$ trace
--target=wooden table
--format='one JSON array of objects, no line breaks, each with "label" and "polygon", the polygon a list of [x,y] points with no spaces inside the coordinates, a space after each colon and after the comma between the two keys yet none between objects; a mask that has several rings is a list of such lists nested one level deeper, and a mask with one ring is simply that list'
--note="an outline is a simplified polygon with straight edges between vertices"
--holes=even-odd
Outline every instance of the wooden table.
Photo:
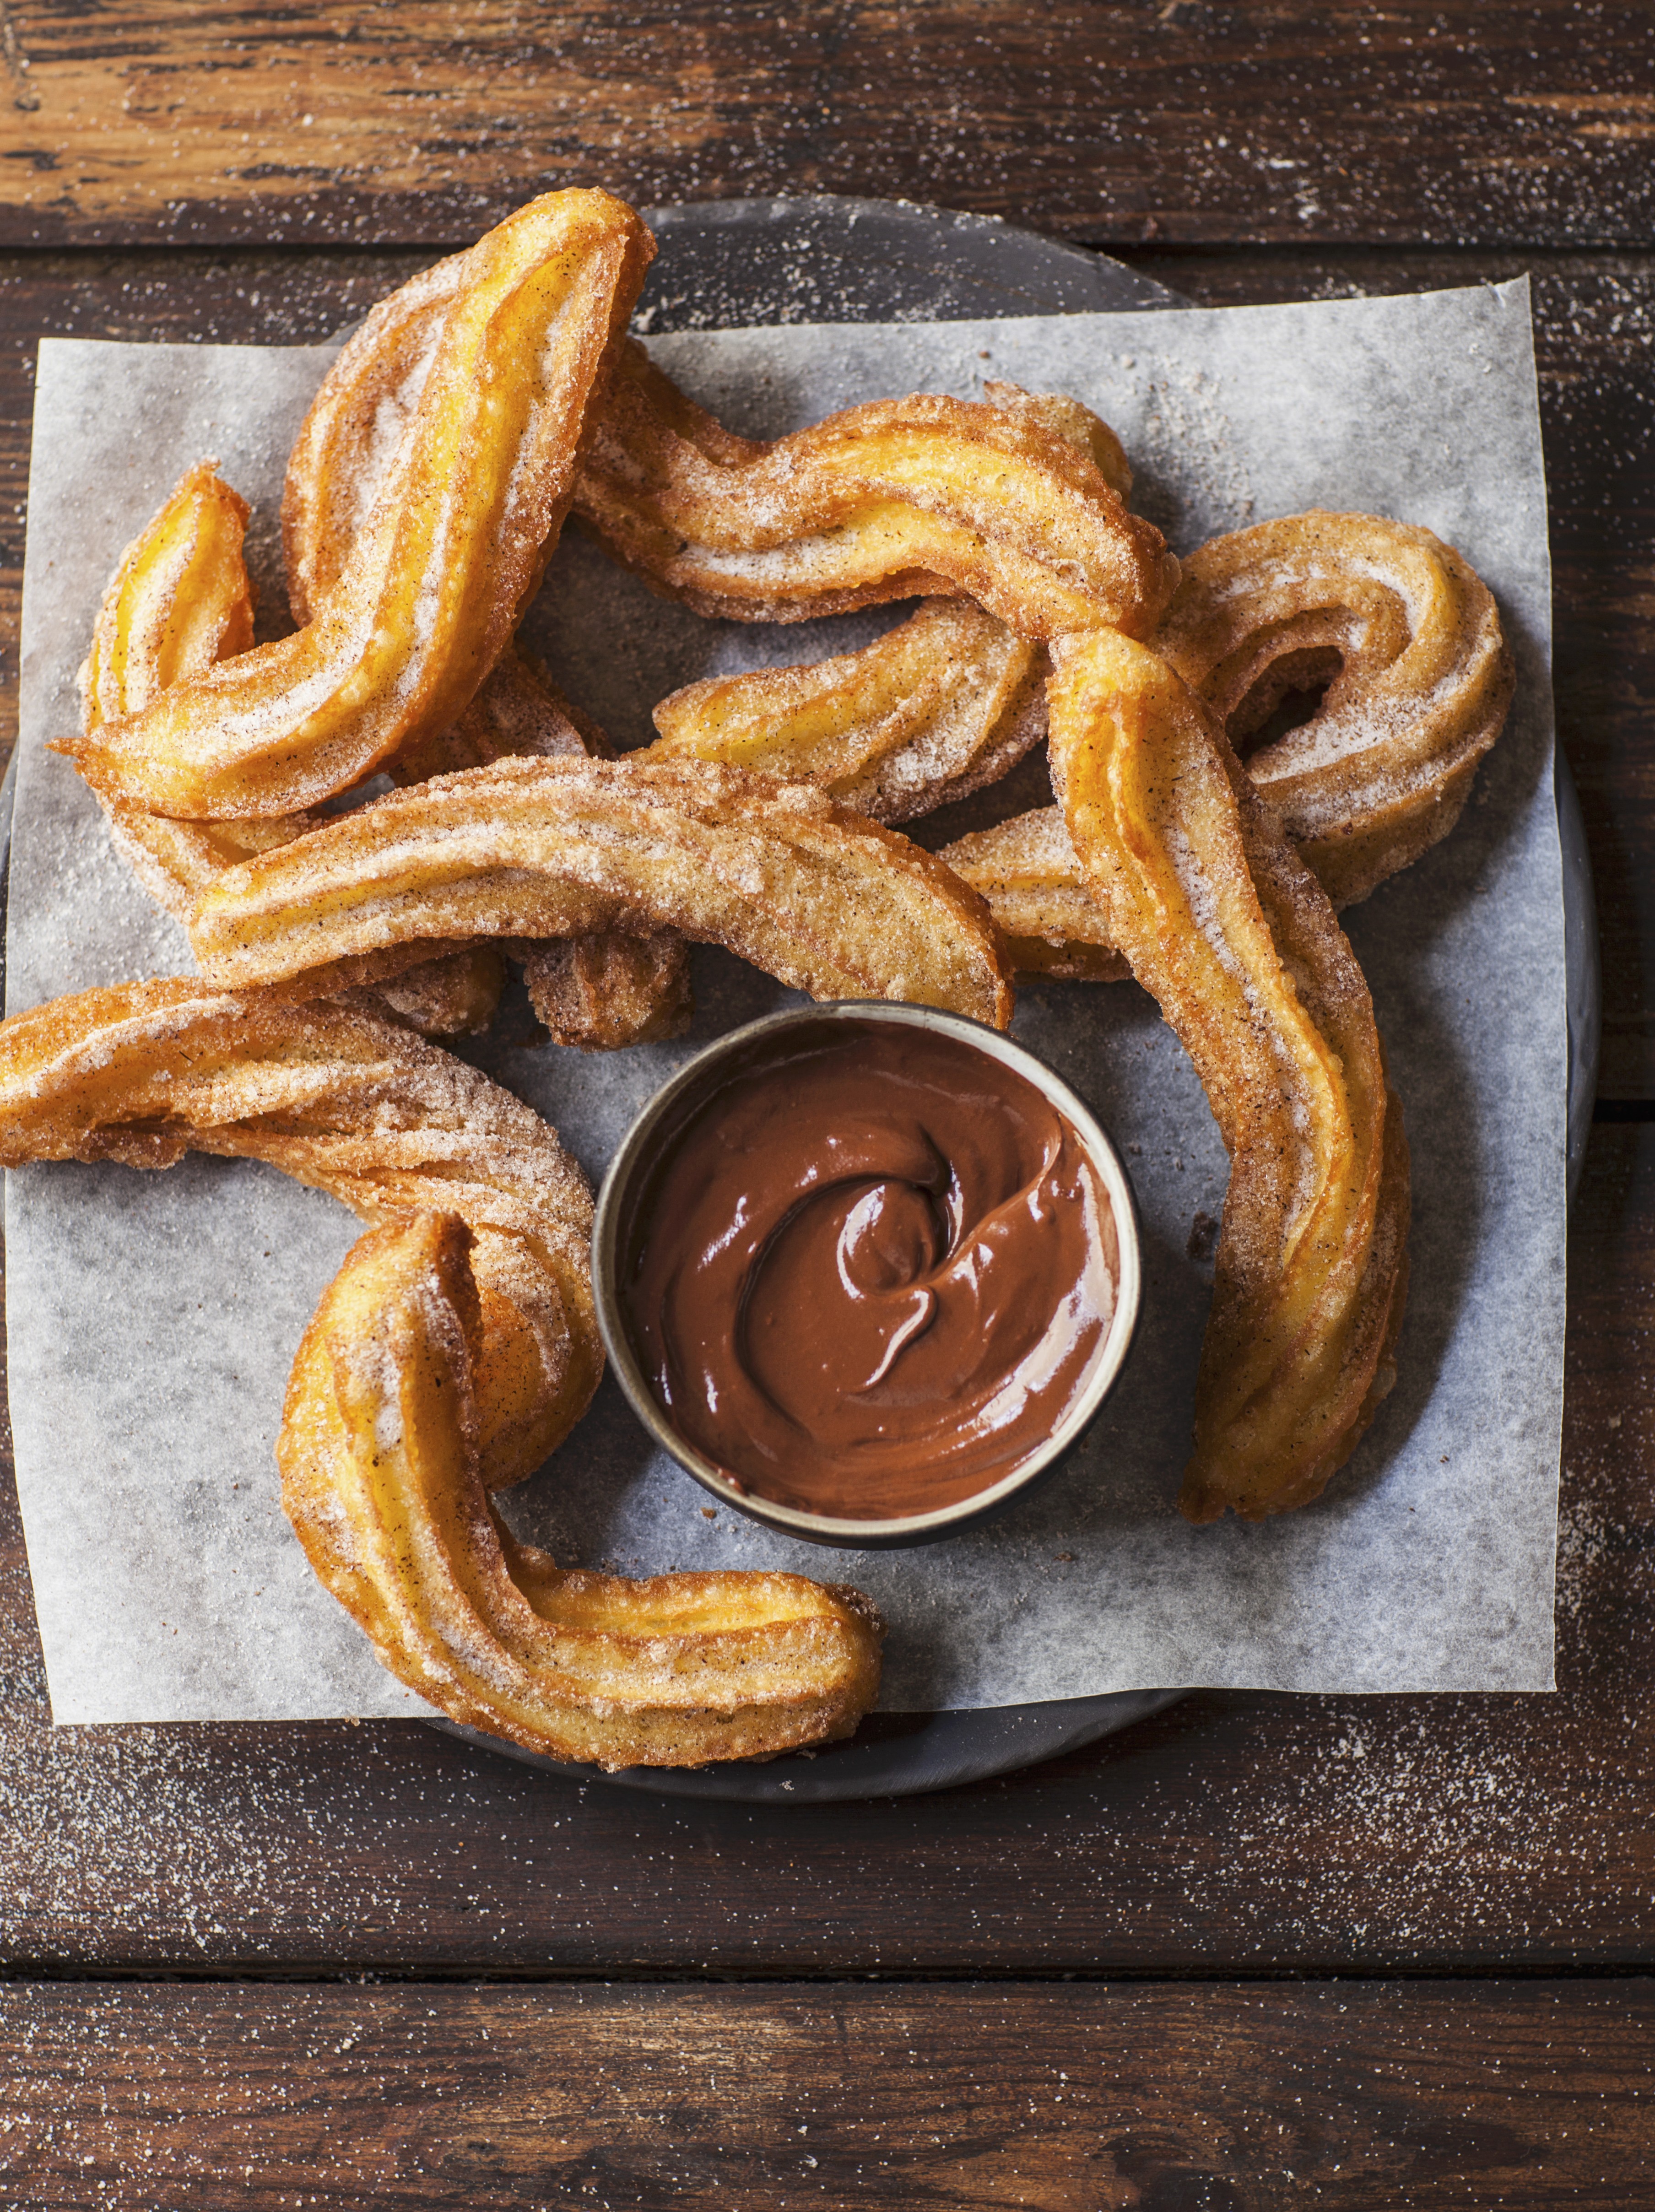
[{"label": "wooden table", "polygon": [[1001,215],[1114,252],[1211,304],[1423,288],[1532,272],[1551,485],[1560,726],[1583,793],[1602,912],[1606,1020],[1598,1119],[1573,1222],[1556,1697],[1337,1699],[1204,1694],[1082,1756],[934,1800],[775,1814],[551,1783],[409,1723],[51,1731],[15,1510],[5,1509],[0,1658],[0,2197],[31,2206],[843,2205],[1198,2208],[1611,2205],[1655,2202],[1655,1705],[1650,1351],[1655,1267],[1655,18],[1647,4],[1220,7],[1193,0],[798,0],[772,17],[709,0],[339,0],[166,9],[156,0],[3,0],[0,21],[0,682],[13,712],[32,367],[40,335],[271,342],[316,339],[538,188],[590,180],[642,201],[818,190],[904,196]]}]

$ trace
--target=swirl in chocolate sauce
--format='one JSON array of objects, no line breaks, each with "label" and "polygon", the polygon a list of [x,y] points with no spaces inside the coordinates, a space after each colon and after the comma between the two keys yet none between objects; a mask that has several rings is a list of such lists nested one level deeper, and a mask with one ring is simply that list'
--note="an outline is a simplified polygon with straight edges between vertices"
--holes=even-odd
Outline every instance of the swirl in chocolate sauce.
[{"label": "swirl in chocolate sauce", "polygon": [[885,1519],[925,1513],[993,1487],[1047,1441],[1083,1386],[1114,1313],[1120,1265],[1116,1223],[1102,1177],[1074,1127],[1034,1085],[995,1057],[952,1036],[906,1024],[839,1020],[788,1032],[772,1056],[733,1077],[701,1104],[655,1169],[624,1291],[633,1341],[659,1401],[680,1435],[742,1486],[771,1501],[835,1518]]}]

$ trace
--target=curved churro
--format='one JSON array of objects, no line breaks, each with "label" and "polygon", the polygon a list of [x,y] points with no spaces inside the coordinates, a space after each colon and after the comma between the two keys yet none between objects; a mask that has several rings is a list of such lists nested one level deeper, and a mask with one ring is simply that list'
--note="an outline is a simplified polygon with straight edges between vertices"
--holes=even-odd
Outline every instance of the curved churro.
[{"label": "curved churro", "polygon": [[642,936],[663,929],[723,945],[787,983],[820,997],[886,997],[936,1005],[1004,1027],[1013,1006],[1007,971],[988,910],[949,871],[905,839],[837,807],[820,791],[701,762],[507,760],[384,799],[218,878],[198,907],[191,939],[204,970],[222,984],[277,983],[304,990],[319,967],[341,980],[374,981],[380,962],[425,940],[491,936],[570,937],[609,929]]},{"label": "curved churro", "polygon": [[1337,906],[1356,902],[1451,831],[1466,803],[1480,762],[1499,736],[1512,700],[1515,677],[1492,595],[1462,556],[1426,529],[1378,517],[1311,511],[1212,540],[1192,555],[1154,646],[1215,715],[1238,750],[1268,720],[1287,690],[1327,683],[1326,693],[1311,720],[1245,756],[1248,773]]},{"label": "curved churro", "polygon": [[590,1197],[584,1178],[540,1117],[473,1069],[362,1006],[283,1004],[261,993],[223,994],[193,980],[164,980],[82,993],[16,1016],[0,1024],[0,1165],[40,1159],[118,1159],[139,1167],[169,1167],[187,1150],[262,1159],[340,1200],[372,1224],[433,1209],[459,1214],[472,1229],[484,1334],[478,1375],[483,1466],[493,1486],[530,1474],[559,1443],[588,1402],[603,1366],[589,1275]]},{"label": "curved churro", "polygon": [[364,1237],[352,1250],[302,1339],[289,1382],[278,1450],[285,1507],[319,1577],[366,1631],[388,1670],[454,1718],[554,1757],[604,1765],[699,1765],[713,1759],[761,1758],[849,1735],[877,1692],[883,1623],[859,1592],[787,1575],[747,1572],[667,1575],[642,1583],[559,1569],[548,1555],[515,1542],[493,1514],[478,1474],[473,1414],[478,1328],[465,1224],[453,1216],[426,1214]]},{"label": "curved churro", "polygon": [[1232,1164],[1196,1395],[1195,1446],[1179,1504],[1192,1521],[1215,1518],[1227,1507],[1256,1519],[1309,1502],[1349,1455],[1395,1376],[1390,1358],[1405,1297],[1408,1153],[1364,980],[1325,896],[1241,771],[1216,725],[1175,673],[1150,650],[1102,631],[1059,642],[1050,695],[1053,771],[1085,880],[1138,979],[1153,994],[1200,1073]]},{"label": "curved churro", "polygon": [[295,625],[306,625],[348,570],[353,549],[382,495],[412,425],[450,311],[471,280],[472,264],[469,249],[450,256],[414,276],[371,309],[329,367],[292,447],[284,479],[281,518],[287,595]]},{"label": "curved churro", "polygon": [[653,715],[660,736],[642,757],[709,759],[818,783],[841,803],[879,822],[898,823],[968,795],[1003,775],[1044,734],[1044,653],[970,601],[940,599],[862,650],[812,664],[691,684],[660,702]]},{"label": "curved churro", "polygon": [[[289,604],[299,621],[343,574],[419,401],[447,314],[467,282],[467,257],[460,253],[421,272],[373,310],[333,362],[312,405],[289,459],[283,491],[283,522]],[[611,934],[584,945],[574,941],[539,948],[519,947],[531,999],[553,1041],[586,1049],[611,1049],[682,1032],[691,1011],[687,956],[681,941],[667,934],[636,951],[622,951]],[[405,744],[386,768],[403,787],[512,757],[612,757],[605,734],[561,695],[538,661],[509,642],[463,714],[448,727]]]},{"label": "curved churro", "polygon": [[[248,504],[217,476],[216,461],[204,459],[186,472],[154,520],[125,550],[100,604],[88,653],[79,672],[85,734],[140,713],[170,687],[203,676],[218,662],[248,651],[253,642],[253,598],[243,551]],[[152,897],[179,919],[186,921],[198,897],[220,870],[313,826],[307,814],[249,825],[178,823],[104,791],[97,792],[116,843]]]},{"label": "curved churro", "polygon": [[[154,520],[126,550],[101,602],[88,657],[80,672],[84,728],[88,732],[144,708],[167,686],[200,674],[252,641],[253,595],[243,554],[247,504],[216,475],[216,463],[204,460],[187,472]],[[174,821],[96,791],[114,842],[151,897],[186,924],[198,898],[225,866],[279,845],[315,826],[319,817],[304,813],[261,821],[215,823]],[[453,1035],[486,1028],[498,1003],[504,973],[497,948],[482,947],[417,963],[380,988],[380,994],[400,1018],[426,1035]]]},{"label": "curved churro", "polygon": [[263,817],[289,812],[351,787],[404,747],[453,723],[497,659],[538,583],[569,502],[577,443],[654,248],[632,211],[601,192],[566,191],[536,199],[470,249],[465,284],[450,306],[412,418],[344,572],[318,601],[304,629],[169,689],[140,713],[64,745],[95,787],[183,818]]},{"label": "curved churro", "polygon": [[658,589],[704,613],[749,620],[791,621],[906,597],[963,592],[1031,640],[1104,623],[1147,635],[1167,605],[1178,573],[1158,530],[1128,510],[1095,459],[1036,411],[923,394],[853,408],[769,445],[737,438],[679,392],[631,343],[582,455],[572,511],[613,556]]}]

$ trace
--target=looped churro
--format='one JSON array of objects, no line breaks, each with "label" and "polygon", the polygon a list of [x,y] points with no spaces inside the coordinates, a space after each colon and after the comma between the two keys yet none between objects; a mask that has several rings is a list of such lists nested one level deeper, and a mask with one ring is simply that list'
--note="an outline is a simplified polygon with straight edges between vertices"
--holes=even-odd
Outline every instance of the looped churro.
[{"label": "looped churro", "polygon": [[559,1443],[588,1402],[603,1365],[589,1276],[590,1196],[581,1174],[539,1116],[471,1067],[361,1006],[282,1004],[262,994],[222,994],[193,980],[164,980],[82,993],[16,1016],[0,1024],[0,1165],[40,1159],[118,1159],[137,1166],[166,1168],[188,1150],[261,1159],[342,1200],[371,1224],[432,1209],[459,1214],[471,1228],[484,1328],[478,1382],[484,1478],[495,1487],[523,1480]]},{"label": "looped churro", "polygon": [[478,1472],[473,1409],[478,1325],[464,1223],[428,1213],[364,1237],[352,1250],[303,1337],[289,1382],[278,1450],[285,1507],[319,1578],[362,1627],[389,1671],[454,1718],[558,1759],[623,1765],[698,1765],[713,1759],[758,1758],[849,1735],[877,1692],[883,1623],[857,1591],[788,1575],[743,1571],[670,1575],[640,1582],[560,1569],[546,1554],[515,1542],[492,1512]]},{"label": "looped churro", "polygon": [[[1235,747],[1265,724],[1288,690],[1329,685],[1311,719],[1245,757],[1245,770],[1338,908],[1357,902],[1445,836],[1458,820],[1480,763],[1502,729],[1515,679],[1492,597],[1460,555],[1424,530],[1378,518],[1310,513],[1214,540],[1195,552],[1154,647],[1220,720]],[[1068,975],[1107,973],[1096,957],[1109,940],[1056,810],[964,837],[940,855],[988,900],[1020,967]]]},{"label": "looped churro", "polygon": [[1427,529],[1378,517],[1312,511],[1214,539],[1193,554],[1154,645],[1215,715],[1238,750],[1266,724],[1287,691],[1328,685],[1311,720],[1244,756],[1249,774],[1338,907],[1355,902],[1451,831],[1467,800],[1478,765],[1500,733],[1512,697],[1515,677],[1492,595],[1460,556]]},{"label": "looped churro", "polygon": [[199,903],[191,939],[204,971],[222,984],[276,983],[305,991],[325,963],[334,982],[374,981],[381,961],[418,942],[488,936],[559,938],[609,930],[644,936],[662,929],[723,945],[784,982],[821,998],[890,998],[943,1006],[1002,1028],[1011,1018],[1010,976],[986,907],[948,870],[907,840],[837,807],[819,790],[700,762],[508,760],[385,798],[219,878]]},{"label": "looped churro", "polygon": [[611,553],[658,589],[705,614],[788,622],[907,597],[963,592],[1031,640],[1104,624],[1147,635],[1177,585],[1177,568],[1154,526],[1130,514],[1094,459],[1037,411],[926,394],[857,406],[768,445],[736,437],[679,392],[631,343],[582,456],[573,510]]},{"label": "looped churro", "polygon": [[1405,1296],[1409,1174],[1398,1102],[1389,1089],[1367,987],[1327,899],[1241,771],[1219,729],[1180,679],[1153,652],[1110,632],[1060,641],[1050,694],[1053,766],[1075,854],[1111,936],[1191,1055],[1232,1162],[1196,1402],[1195,1446],[1179,1503],[1192,1521],[1216,1518],[1226,1507],[1255,1520],[1309,1502],[1349,1455],[1394,1378],[1391,1356]]},{"label": "looped churro", "polygon": [[601,192],[569,191],[543,196],[489,234],[468,254],[465,285],[451,303],[410,424],[344,571],[318,600],[304,629],[169,688],[142,712],[64,745],[95,787],[183,818],[266,817],[292,811],[352,787],[400,749],[452,724],[496,662],[537,586],[568,506],[579,438],[654,249],[647,231],[631,211]]}]

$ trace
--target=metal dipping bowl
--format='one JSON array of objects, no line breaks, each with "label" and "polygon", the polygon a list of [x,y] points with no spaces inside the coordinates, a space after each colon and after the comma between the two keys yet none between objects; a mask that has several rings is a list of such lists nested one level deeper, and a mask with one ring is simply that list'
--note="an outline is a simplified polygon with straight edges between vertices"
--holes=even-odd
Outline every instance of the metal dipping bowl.
[{"label": "metal dipping bowl", "polygon": [[[897,1547],[939,1540],[1000,1512],[1054,1471],[1102,1409],[1124,1365],[1135,1331],[1141,1298],[1141,1264],[1135,1202],[1123,1164],[1092,1111],[1049,1066],[1010,1038],[975,1022],[942,1011],[881,1001],[839,1001],[772,1015],[730,1032],[692,1057],[650,1100],[634,1121],[611,1164],[599,1194],[593,1239],[597,1317],[610,1361],[635,1414],[656,1443],[721,1503],[788,1535],[850,1550]],[[670,1157],[678,1138],[721,1086],[764,1063],[794,1033],[841,1021],[894,1024],[944,1034],[1000,1061],[1034,1086],[1074,1127],[1101,1177],[1113,1208],[1119,1247],[1119,1273],[1115,1314],[1079,1393],[1061,1423],[1038,1448],[992,1486],[928,1513],[878,1520],[831,1517],[774,1503],[738,1486],[681,1436],[656,1398],[630,1336],[621,1290],[642,1249],[653,1197],[654,1171]]]}]

